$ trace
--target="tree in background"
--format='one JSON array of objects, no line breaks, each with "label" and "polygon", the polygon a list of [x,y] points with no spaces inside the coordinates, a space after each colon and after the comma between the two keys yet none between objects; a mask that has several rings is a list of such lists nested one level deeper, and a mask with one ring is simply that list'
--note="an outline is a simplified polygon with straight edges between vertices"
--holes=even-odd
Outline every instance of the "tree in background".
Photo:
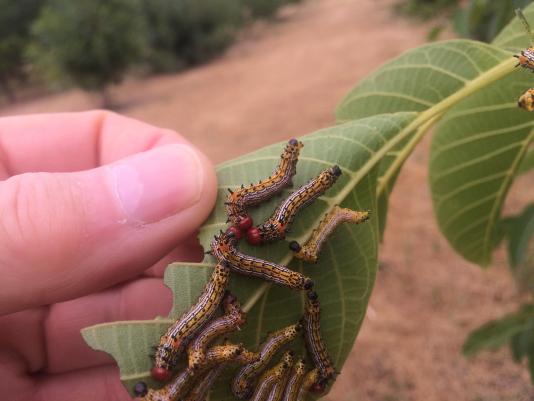
[{"label": "tree in background", "polygon": [[137,0],[51,0],[46,5],[32,27],[34,42],[28,52],[29,57],[48,82],[57,82],[73,84],[87,90],[102,92],[104,106],[111,105],[108,90],[109,85],[119,83],[129,68],[138,61],[145,48],[146,38],[146,27],[140,4]]},{"label": "tree in background", "polygon": [[242,24],[242,6],[240,0],[144,0],[143,6],[149,28],[149,35],[150,45],[148,57],[148,63],[154,71],[164,71],[175,70],[200,63],[210,59],[224,51],[233,41],[238,30]]},{"label": "tree in background", "polygon": [[514,10],[517,8],[523,8],[530,4],[532,0],[501,0],[497,1],[491,0],[469,0],[462,9],[455,13],[454,18],[454,27],[457,33],[462,36],[487,42],[490,42],[514,16]]},{"label": "tree in background", "polygon": [[44,0],[0,0],[0,85],[10,101],[15,101],[16,97],[11,85],[11,80],[24,78],[24,52],[29,40],[29,31],[32,23],[38,14],[43,4]]}]

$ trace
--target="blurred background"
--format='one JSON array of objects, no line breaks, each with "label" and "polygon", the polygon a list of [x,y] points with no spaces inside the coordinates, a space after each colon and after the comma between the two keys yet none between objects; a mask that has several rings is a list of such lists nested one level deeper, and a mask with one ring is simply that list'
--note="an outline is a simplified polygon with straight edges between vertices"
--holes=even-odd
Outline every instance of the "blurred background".
[{"label": "blurred background", "polygon": [[[490,41],[513,16],[514,7],[527,5],[528,0],[57,0],[0,0],[0,115],[72,111],[106,107],[146,122],[181,132],[217,163],[266,145],[334,124],[333,111],[338,102],[360,79],[386,61],[411,48],[436,39],[464,37]],[[486,271],[468,263],[455,254],[438,231],[433,215],[427,181],[427,160],[429,140],[428,136],[406,163],[393,193],[384,244],[380,251],[380,270],[365,322],[354,350],[327,400],[334,401],[364,400],[375,401],[534,401],[527,366],[514,363],[507,348],[466,359],[460,351],[469,331],[514,309],[525,299],[509,273],[504,250],[498,250],[493,267]],[[518,179],[505,208],[517,212],[533,194],[520,189],[530,184],[523,179]]]}]

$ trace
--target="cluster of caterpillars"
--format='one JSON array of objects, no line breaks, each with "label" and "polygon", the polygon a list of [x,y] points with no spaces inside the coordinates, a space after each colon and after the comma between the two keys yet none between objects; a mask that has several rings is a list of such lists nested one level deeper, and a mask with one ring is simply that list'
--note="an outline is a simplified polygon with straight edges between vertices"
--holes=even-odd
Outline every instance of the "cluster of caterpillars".
[{"label": "cluster of caterpillars", "polygon": [[[516,9],[516,14],[518,18],[522,23],[525,29],[528,34],[532,44],[531,47],[521,51],[519,55],[514,55],[518,60],[516,67],[519,66],[527,69],[534,73],[534,35],[533,35],[529,24],[521,10],[522,9]],[[519,97],[518,102],[518,106],[523,109],[530,112],[534,111],[534,88],[529,88]]]},{"label": "cluster of caterpillars", "polygon": [[[279,204],[269,219],[255,227],[247,210],[271,198],[292,184],[302,143],[292,138],[287,144],[281,156],[281,160],[275,172],[265,180],[230,192],[225,204],[230,227],[214,237],[209,253],[216,259],[217,264],[198,301],[173,324],[161,338],[155,352],[151,374],[154,379],[166,383],[161,389],[149,389],[143,381],[134,386],[134,393],[143,401],[204,401],[211,388],[223,370],[236,365],[240,367],[231,384],[231,391],[237,399],[259,401],[291,401],[304,400],[308,392],[323,393],[337,373],[321,335],[320,322],[320,306],[317,293],[313,289],[314,283],[310,278],[285,266],[242,253],[238,248],[239,240],[245,236],[252,246],[284,239],[291,227],[297,213],[328,190],[342,173],[338,166],[332,166],[293,192]],[[236,297],[227,290],[232,272],[261,279],[294,290],[307,291],[303,317],[296,323],[271,333],[255,352],[246,349],[243,345],[229,342],[226,337],[246,324],[246,317]],[[324,218],[303,246],[293,240],[289,245],[295,257],[308,262],[316,262],[323,244],[338,225],[344,222],[360,223],[368,220],[369,214],[335,206]],[[275,355],[299,335],[303,334],[310,364],[295,356],[292,350],[285,351],[278,362],[270,367]],[[180,358],[187,354],[186,367],[179,369]]]}]

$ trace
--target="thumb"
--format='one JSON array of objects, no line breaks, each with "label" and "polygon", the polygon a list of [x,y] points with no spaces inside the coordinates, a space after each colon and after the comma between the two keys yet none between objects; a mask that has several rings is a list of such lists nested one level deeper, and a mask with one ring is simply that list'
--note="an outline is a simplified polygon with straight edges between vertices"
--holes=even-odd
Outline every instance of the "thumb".
[{"label": "thumb", "polygon": [[213,168],[207,158],[189,145],[175,144],[156,148],[92,170],[70,173],[29,173],[18,175],[0,183],[0,272],[4,288],[0,293],[0,314],[69,299],[99,290],[138,274],[169,252],[179,241],[193,234],[211,211],[216,197],[216,179]]}]

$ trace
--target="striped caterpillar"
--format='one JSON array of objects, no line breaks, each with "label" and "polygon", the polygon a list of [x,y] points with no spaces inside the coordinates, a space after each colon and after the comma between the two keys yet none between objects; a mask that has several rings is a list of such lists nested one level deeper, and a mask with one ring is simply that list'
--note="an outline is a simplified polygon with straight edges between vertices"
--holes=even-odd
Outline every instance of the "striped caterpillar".
[{"label": "striped caterpillar", "polygon": [[317,260],[322,246],[327,239],[340,223],[348,222],[358,224],[368,220],[369,216],[369,212],[354,211],[349,209],[336,206],[328,213],[327,213],[317,228],[313,231],[311,236],[304,246],[300,246],[299,242],[293,241],[289,244],[290,249],[295,252],[295,257],[302,260],[315,263]]},{"label": "striped caterpillar", "polygon": [[254,381],[257,377],[266,367],[272,358],[278,351],[281,347],[295,339],[301,329],[301,324],[297,323],[271,333],[261,345],[259,352],[259,358],[255,361],[242,367],[236,375],[232,383],[232,393],[239,399],[246,399],[252,394],[253,390]]},{"label": "striped caterpillar", "polygon": [[284,377],[286,376],[293,363],[293,351],[286,351],[283,355],[280,362],[272,368],[266,371],[260,378],[250,401],[276,401],[276,396],[281,392],[280,388],[283,390]]},{"label": "striped caterpillar", "polygon": [[328,386],[328,381],[334,377],[336,370],[328,353],[320,332],[320,305],[317,294],[312,291],[308,291],[303,320],[304,336],[307,349],[316,368],[317,366],[319,377],[316,383],[316,390]]},{"label": "striped caterpillar", "polygon": [[233,233],[227,231],[215,237],[211,244],[211,253],[216,257],[219,262],[224,264],[234,271],[241,274],[260,278],[292,289],[309,289],[313,287],[313,281],[309,278],[282,265],[271,262],[240,253],[236,248],[237,241]]},{"label": "striped caterpillar", "polygon": [[205,401],[206,398],[209,392],[223,371],[227,364],[221,364],[206,372],[204,376],[200,380],[191,390],[183,401]]},{"label": "striped caterpillar", "polygon": [[188,347],[188,364],[190,369],[196,370],[202,367],[206,358],[206,350],[209,344],[216,338],[240,328],[246,321],[245,313],[241,309],[240,305],[235,296],[227,292],[222,302],[225,314],[207,324],[191,342]]},{"label": "striped caterpillar", "polygon": [[306,374],[306,366],[303,360],[299,359],[294,365],[290,376],[288,380],[281,401],[297,401],[297,398]]},{"label": "striped caterpillar", "polygon": [[247,232],[247,239],[250,244],[257,245],[261,243],[270,242],[285,238],[286,233],[290,230],[294,219],[299,210],[311,203],[320,196],[334,184],[342,173],[340,167],[336,165],[321,172],[318,176],[307,183],[294,192],[279,205],[269,219],[262,224],[256,227],[251,227]]},{"label": "striped caterpillar", "polygon": [[218,263],[197,302],[172,325],[168,329],[164,335],[160,338],[160,342],[156,349],[153,367],[150,373],[154,379],[160,381],[168,381],[171,377],[179,355],[184,350],[185,346],[202,326],[213,316],[221,302],[229,282],[230,277],[230,273],[227,267],[222,263]]},{"label": "striped caterpillar", "polygon": [[140,382],[135,385],[134,391],[137,396],[142,397],[140,401],[174,401],[186,395],[203,374],[217,367],[232,362],[240,364],[247,364],[251,362],[250,356],[257,356],[243,348],[243,344],[227,344],[213,346],[206,352],[206,362],[200,375],[194,373],[192,369],[187,368],[182,371],[165,386],[160,389],[152,389],[148,390],[145,382]]},{"label": "striped caterpillar", "polygon": [[281,191],[286,187],[292,185],[292,178],[296,172],[296,167],[300,150],[304,145],[296,139],[291,139],[287,144],[281,156],[280,162],[274,173],[266,179],[261,181],[257,184],[252,184],[247,187],[241,186],[240,189],[233,191],[229,189],[229,193],[226,203],[225,201],[228,219],[240,230],[245,231],[252,226],[252,220],[245,210],[249,207],[255,206],[269,199]]}]

